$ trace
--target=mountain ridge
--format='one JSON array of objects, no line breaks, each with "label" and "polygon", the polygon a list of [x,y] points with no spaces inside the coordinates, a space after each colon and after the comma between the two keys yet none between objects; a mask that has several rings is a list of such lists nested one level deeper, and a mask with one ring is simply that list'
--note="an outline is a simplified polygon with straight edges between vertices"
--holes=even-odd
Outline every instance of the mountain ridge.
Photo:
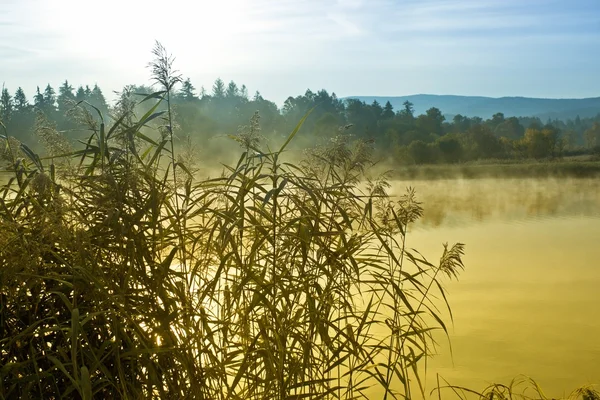
[{"label": "mountain ridge", "polygon": [[417,94],[405,96],[347,96],[342,98],[343,100],[352,99],[358,99],[370,104],[376,99],[383,107],[388,100],[396,111],[403,109],[403,103],[408,100],[413,104],[416,115],[423,114],[428,108],[435,107],[440,109],[445,116],[450,117],[459,114],[469,117],[479,117],[487,119],[499,112],[503,113],[506,117],[538,117],[544,122],[548,119],[557,119],[561,120],[574,119],[578,116],[582,118],[587,117],[594,117],[600,113],[600,97],[580,98],[541,98],[518,96],[490,97],[484,96],[444,95],[427,94]]}]

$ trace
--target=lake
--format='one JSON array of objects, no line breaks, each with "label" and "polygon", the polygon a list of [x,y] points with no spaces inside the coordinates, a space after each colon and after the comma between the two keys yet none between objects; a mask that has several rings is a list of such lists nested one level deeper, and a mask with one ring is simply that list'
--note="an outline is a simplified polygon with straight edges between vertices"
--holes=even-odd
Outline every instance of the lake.
[{"label": "lake", "polygon": [[465,268],[458,281],[446,282],[454,318],[450,331],[453,356],[443,335],[439,335],[438,355],[429,361],[427,376],[427,390],[434,388],[437,374],[453,384],[480,390],[493,382],[507,384],[521,373],[535,379],[549,397],[567,396],[571,390],[583,385],[600,382],[600,179],[478,179],[459,180],[394,182],[394,193],[401,194],[406,186],[414,186],[425,210],[423,218],[409,233],[407,246],[417,248],[432,261],[440,259],[442,242],[461,242],[466,244]]}]

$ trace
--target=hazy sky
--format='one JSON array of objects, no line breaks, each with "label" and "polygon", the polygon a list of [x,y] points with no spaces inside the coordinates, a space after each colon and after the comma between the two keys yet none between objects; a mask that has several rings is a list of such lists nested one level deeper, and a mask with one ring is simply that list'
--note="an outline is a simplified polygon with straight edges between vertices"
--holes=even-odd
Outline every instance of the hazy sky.
[{"label": "hazy sky", "polygon": [[148,64],[154,41],[159,40],[176,58],[176,66],[198,89],[203,85],[209,90],[217,77],[246,84],[252,94],[257,89],[267,98],[281,104],[287,96],[325,88],[341,96],[356,95],[404,95],[421,93],[502,96],[514,95],[538,97],[600,97],[600,0],[194,0],[104,0],[95,2],[83,0],[0,0],[0,85],[3,81],[11,92],[21,85],[31,100],[36,84],[43,88],[48,82],[56,88],[66,77],[73,85],[98,83],[107,95],[128,83],[147,84],[149,80]]}]

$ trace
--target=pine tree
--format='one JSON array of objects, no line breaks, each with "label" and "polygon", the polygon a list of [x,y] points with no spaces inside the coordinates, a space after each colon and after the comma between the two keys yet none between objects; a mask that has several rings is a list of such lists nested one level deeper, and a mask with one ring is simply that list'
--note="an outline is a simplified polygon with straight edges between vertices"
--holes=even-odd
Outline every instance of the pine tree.
[{"label": "pine tree", "polygon": [[239,90],[235,82],[234,81],[230,81],[230,82],[228,85],[225,95],[228,98],[235,98],[239,96]]},{"label": "pine tree", "polygon": [[179,93],[178,92],[178,97],[179,97],[186,101],[191,101],[197,98],[194,92],[195,88],[192,84],[190,79],[188,78],[182,82],[182,87]]},{"label": "pine tree", "polygon": [[30,107],[30,105],[22,88],[20,87],[19,86],[15,93],[14,98],[14,102],[15,112],[19,112],[28,111]]},{"label": "pine tree", "polygon": [[86,92],[84,88],[80,85],[77,90],[75,96],[75,100],[78,102],[82,101],[87,100]]},{"label": "pine tree", "polygon": [[255,93],[253,100],[253,101],[257,102],[262,101],[264,100],[262,96],[258,90]]},{"label": "pine tree", "polygon": [[404,109],[399,111],[398,115],[404,119],[407,120],[412,121],[414,118],[414,108],[413,104],[409,101],[406,101],[403,103]]},{"label": "pine tree", "polygon": [[225,95],[225,86],[223,80],[219,77],[215,82],[213,86],[213,97],[218,98],[223,98]]},{"label": "pine tree", "polygon": [[375,114],[376,119],[381,119],[383,113],[383,109],[380,104],[377,100],[374,100],[371,106],[372,109]]},{"label": "pine tree", "polygon": [[47,84],[43,94],[43,108],[45,112],[55,112],[56,110],[56,92],[52,87],[50,84]]},{"label": "pine tree", "polygon": [[59,88],[59,94],[57,100],[59,113],[63,115],[72,107],[75,100],[75,96],[73,92],[74,90],[73,86],[70,85],[66,79],[63,84]]},{"label": "pine tree", "polygon": [[387,101],[385,105],[383,110],[382,117],[384,119],[389,119],[393,118],[395,114],[394,115],[393,107],[389,101]]},{"label": "pine tree", "polygon": [[[15,137],[22,141],[27,141],[31,139],[31,133],[35,119],[32,111],[32,107],[29,103],[23,90],[20,86],[16,91],[13,100],[13,112],[11,118],[9,129],[10,135]],[[40,93],[39,97],[43,97]]]},{"label": "pine tree", "polygon": [[240,90],[240,97],[241,97],[245,100],[249,99],[248,98],[248,91],[245,85],[243,84]]},{"label": "pine tree", "polygon": [[99,109],[102,114],[108,114],[108,106],[105,98],[102,91],[97,84],[95,84],[88,98],[90,103]]},{"label": "pine tree", "polygon": [[8,89],[3,88],[1,92],[0,99],[0,120],[6,125],[10,120],[12,116],[13,112],[13,101],[12,97],[9,93]]},{"label": "pine tree", "polygon": [[42,110],[43,111],[45,107],[45,102],[43,94],[40,91],[40,89],[38,85],[36,89],[36,93],[34,96],[34,106],[40,110]]}]

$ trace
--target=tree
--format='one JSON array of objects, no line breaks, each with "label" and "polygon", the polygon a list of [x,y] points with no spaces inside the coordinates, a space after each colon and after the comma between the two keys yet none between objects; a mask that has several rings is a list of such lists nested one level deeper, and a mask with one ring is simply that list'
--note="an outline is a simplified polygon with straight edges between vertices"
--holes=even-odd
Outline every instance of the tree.
[{"label": "tree", "polygon": [[14,104],[15,110],[16,112],[20,112],[29,110],[30,106],[30,105],[22,88],[20,87],[19,86],[15,93],[14,100]]},{"label": "tree", "polygon": [[48,83],[43,93],[44,111],[49,112],[55,112],[56,110],[56,92],[53,87],[49,84]]},{"label": "tree", "polygon": [[372,109],[376,119],[378,120],[381,119],[383,112],[384,111],[380,104],[377,100],[374,100],[371,106]]},{"label": "tree", "polygon": [[600,123],[595,122],[592,126],[584,132],[584,136],[587,148],[592,149],[600,146]]},{"label": "tree", "polygon": [[572,150],[576,148],[577,142],[577,134],[574,129],[569,129],[564,133],[562,138],[564,147],[568,150]]},{"label": "tree", "polygon": [[212,89],[212,96],[216,98],[220,99],[225,97],[225,85],[222,79],[218,78],[215,82]]},{"label": "tree", "polygon": [[365,137],[372,137],[378,127],[377,118],[373,107],[368,105],[364,102],[357,99],[347,99],[345,110],[346,119],[349,124],[353,124],[353,133]]},{"label": "tree", "polygon": [[0,95],[0,120],[6,125],[11,119],[13,112],[13,106],[14,106],[12,97],[9,93],[8,89],[3,88]]},{"label": "tree", "polygon": [[99,109],[102,114],[108,114],[108,106],[105,98],[102,91],[99,86],[95,84],[90,93],[88,98],[90,103]]},{"label": "tree", "polygon": [[469,129],[471,125],[471,120],[467,117],[460,114],[458,114],[453,117],[453,124],[452,131],[456,133],[463,133]]},{"label": "tree", "polygon": [[[10,135],[14,136],[22,142],[28,142],[31,138],[31,133],[35,119],[32,109],[22,88],[20,86],[16,91],[12,102],[13,104],[13,111],[9,122],[10,124],[9,129]],[[39,97],[43,97],[41,93]]]},{"label": "tree", "polygon": [[182,87],[177,96],[186,101],[191,101],[197,98],[194,92],[195,88],[192,84],[190,78],[186,78],[182,83]]},{"label": "tree", "polygon": [[325,137],[332,136],[336,134],[340,125],[340,122],[337,116],[329,112],[322,115],[315,123],[314,134],[318,136]]},{"label": "tree", "polygon": [[258,90],[255,93],[254,98],[253,96],[253,101],[256,102],[262,101],[264,100],[262,96]]},{"label": "tree", "polygon": [[438,140],[438,146],[442,156],[445,162],[450,163],[455,163],[461,160],[462,154],[462,146],[459,140],[453,135],[446,135]]},{"label": "tree", "polygon": [[494,129],[499,125],[505,121],[505,118],[503,113],[499,112],[492,116],[491,120],[488,121],[492,128],[493,129]]},{"label": "tree", "polygon": [[43,94],[40,91],[40,89],[38,85],[36,89],[36,93],[34,96],[34,106],[40,110],[44,110],[44,103],[45,103]]},{"label": "tree", "polygon": [[530,127],[525,131],[525,135],[522,140],[522,147],[526,149],[528,157],[539,159],[554,156],[558,139],[558,132],[559,131],[549,126],[547,126],[541,129],[536,127]]},{"label": "tree", "polygon": [[515,140],[521,138],[524,134],[524,128],[520,124],[518,118],[514,117],[510,117],[512,118],[504,119],[502,122],[495,126],[494,132],[496,136],[500,137],[504,137]]},{"label": "tree", "polygon": [[230,81],[228,85],[226,90],[225,97],[232,99],[238,97],[239,95],[239,90],[236,83],[234,81]]},{"label": "tree", "polygon": [[75,101],[74,88],[69,84],[67,80],[59,87],[59,94],[57,99],[58,107],[59,112],[63,115],[68,109],[72,107],[73,102]]},{"label": "tree", "polygon": [[400,111],[399,112],[398,114],[401,119],[412,121],[414,118],[414,108],[413,104],[409,101],[406,101],[403,103],[404,109]]},{"label": "tree", "polygon": [[247,87],[243,84],[240,90],[240,97],[241,97],[245,100],[249,99],[248,98],[248,92]]},{"label": "tree", "polygon": [[470,127],[465,137],[466,141],[465,147],[468,153],[468,157],[472,159],[501,158],[503,155],[503,146],[499,139],[495,136],[488,125],[484,124],[475,124]]},{"label": "tree", "polygon": [[430,149],[428,145],[422,141],[416,140],[411,143],[408,147],[408,154],[413,160],[416,164],[420,164],[427,163],[431,161],[431,153]]},{"label": "tree", "polygon": [[387,101],[383,109],[382,118],[385,119],[389,119],[393,118],[395,114],[394,113],[392,104],[389,102],[391,101]]},{"label": "tree", "polygon": [[75,100],[78,102],[82,101],[87,100],[86,92],[84,88],[80,85],[77,90],[75,96]]},{"label": "tree", "polygon": [[432,133],[439,136],[443,135],[443,123],[445,119],[440,110],[434,107],[428,109],[424,115],[420,115],[417,119],[417,127],[424,133]]}]

